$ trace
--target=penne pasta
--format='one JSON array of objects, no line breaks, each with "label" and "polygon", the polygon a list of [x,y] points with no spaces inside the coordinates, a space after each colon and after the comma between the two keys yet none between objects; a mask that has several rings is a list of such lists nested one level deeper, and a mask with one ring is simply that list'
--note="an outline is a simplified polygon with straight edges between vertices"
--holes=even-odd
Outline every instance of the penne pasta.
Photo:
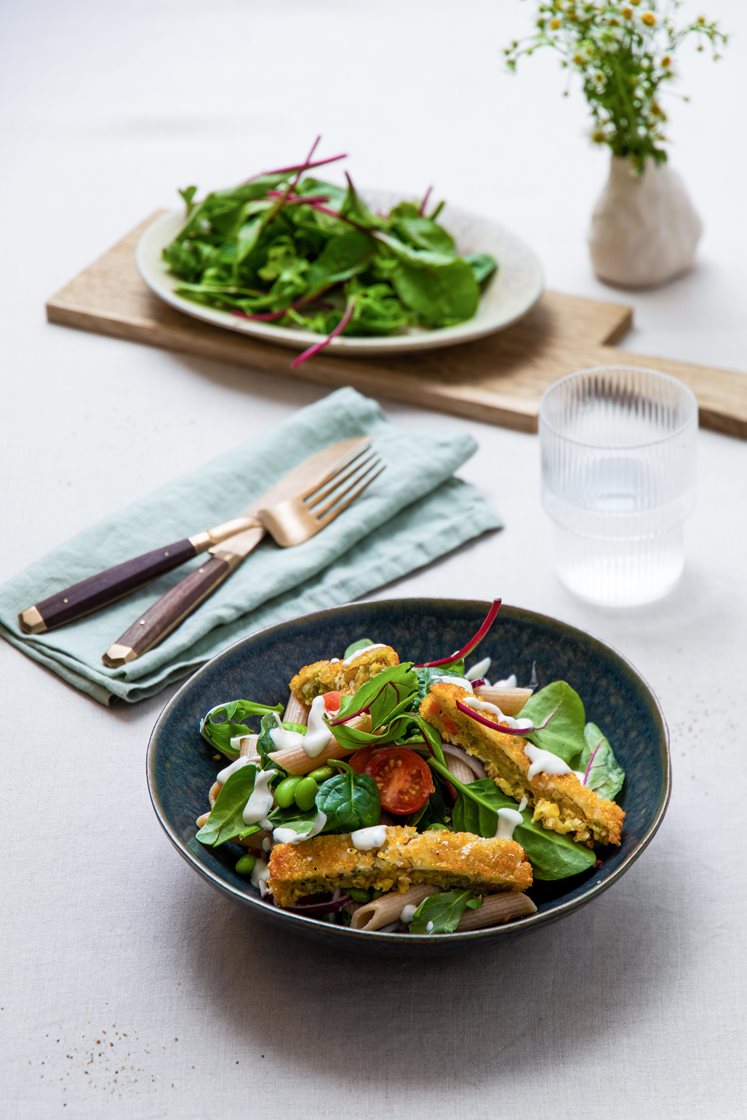
[{"label": "penne pasta", "polygon": [[288,700],[285,711],[282,717],[283,722],[290,722],[307,726],[308,722],[309,707],[298,699],[291,693]]},{"label": "penne pasta", "polygon": [[457,928],[458,932],[486,928],[504,923],[518,917],[526,916],[535,913],[537,908],[528,896],[519,892],[508,891],[503,893],[490,895],[485,897],[481,907],[477,909],[466,909]]},{"label": "penne pasta", "polygon": [[533,694],[532,690],[527,688],[501,688],[487,687],[477,689],[476,694],[480,699],[498,706],[505,715],[516,716],[521,710]]},{"label": "penne pasta", "polygon": [[219,794],[222,788],[222,784],[216,780],[211,787],[208,796],[210,807],[212,809]]},{"label": "penne pasta", "polygon": [[[293,776],[307,774],[321,766],[331,759],[340,759],[346,757],[351,753],[333,739],[318,755],[312,757],[307,754],[302,746],[292,747],[270,753],[269,757],[271,761],[283,768],[288,774]],[[370,732],[371,726],[370,715],[364,714],[350,720],[348,727]]]},{"label": "penne pasta", "polygon": [[379,930],[394,923],[398,923],[403,909],[406,905],[418,906],[427,897],[437,891],[436,887],[423,885],[413,887],[404,892],[391,892],[358,907],[352,917],[350,927],[359,930]]},{"label": "penne pasta", "polygon": [[257,747],[258,737],[257,733],[241,737],[239,752],[239,756],[249,758],[253,760],[259,759],[259,755]]}]

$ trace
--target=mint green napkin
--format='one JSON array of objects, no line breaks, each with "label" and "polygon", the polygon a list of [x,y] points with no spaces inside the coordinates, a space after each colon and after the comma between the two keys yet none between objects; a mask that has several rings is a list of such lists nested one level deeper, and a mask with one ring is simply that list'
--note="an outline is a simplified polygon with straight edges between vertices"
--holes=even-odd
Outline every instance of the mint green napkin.
[{"label": "mint green napkin", "polygon": [[[454,471],[475,452],[475,442],[468,434],[445,431],[400,431],[389,423],[376,403],[347,387],[302,410],[261,439],[255,437],[72,538],[0,587],[0,636],[100,702],[109,704],[114,697],[133,702],[149,697],[198,666],[232,642],[264,626],[354,599],[427,563],[502,522],[474,488],[452,477]],[[337,440],[365,433],[373,435],[375,446],[387,468],[366,493],[329,527],[301,546],[281,550],[268,538],[218,590],[157,647],[122,669],[105,669],[100,655],[146,607],[184,576],[199,559],[162,576],[105,609],[44,635],[23,635],[17,624],[17,612],[64,587],[125,559],[236,516],[300,461]]]}]

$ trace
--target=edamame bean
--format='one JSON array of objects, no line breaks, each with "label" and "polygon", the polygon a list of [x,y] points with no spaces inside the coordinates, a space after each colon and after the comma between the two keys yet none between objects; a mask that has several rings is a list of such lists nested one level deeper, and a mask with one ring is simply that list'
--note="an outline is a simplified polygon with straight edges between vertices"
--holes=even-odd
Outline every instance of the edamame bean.
[{"label": "edamame bean", "polygon": [[253,854],[248,853],[239,858],[235,865],[235,870],[242,875],[250,875],[256,865],[257,857]]},{"label": "edamame bean", "polygon": [[372,892],[370,889],[363,889],[349,888],[346,892],[354,902],[365,903],[371,900]]},{"label": "edamame bean", "polygon": [[446,830],[450,830],[446,824],[440,823],[432,823],[427,827],[426,831]]},{"label": "edamame bean", "polygon": [[323,766],[310,772],[309,777],[314,779],[319,784],[336,774],[332,767],[327,766]]},{"label": "edamame bean", "polygon": [[308,811],[314,806],[316,795],[318,791],[318,786],[315,780],[309,776],[299,779],[294,791],[294,797],[295,803],[299,810],[304,811]]},{"label": "edamame bean", "polygon": [[284,779],[279,783],[274,792],[275,803],[281,808],[290,808],[294,803],[294,796],[296,788],[301,780],[298,776],[293,776]]}]

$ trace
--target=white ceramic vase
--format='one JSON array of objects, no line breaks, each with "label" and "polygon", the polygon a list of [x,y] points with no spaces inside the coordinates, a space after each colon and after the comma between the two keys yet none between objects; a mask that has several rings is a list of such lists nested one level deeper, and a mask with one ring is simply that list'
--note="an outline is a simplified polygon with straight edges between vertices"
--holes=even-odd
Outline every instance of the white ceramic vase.
[{"label": "white ceramic vase", "polygon": [[678,174],[666,163],[658,165],[649,160],[642,175],[638,177],[627,160],[612,156],[608,181],[594,208],[589,235],[590,252],[594,271],[603,281],[626,287],[646,287],[663,284],[689,269],[693,264],[696,248],[702,232],[702,223]]}]

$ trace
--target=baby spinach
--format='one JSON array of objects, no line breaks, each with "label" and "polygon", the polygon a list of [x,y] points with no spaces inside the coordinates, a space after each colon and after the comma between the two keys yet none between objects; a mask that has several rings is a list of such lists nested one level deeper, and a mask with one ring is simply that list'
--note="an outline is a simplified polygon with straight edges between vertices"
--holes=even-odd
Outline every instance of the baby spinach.
[{"label": "baby spinach", "polygon": [[351,832],[362,828],[371,827],[379,823],[381,812],[381,806],[378,788],[373,778],[364,774],[358,774],[346,763],[331,759],[329,764],[341,768],[342,772],[323,782],[316,795],[316,808],[327,816],[324,832]]},{"label": "baby spinach", "polygon": [[479,908],[482,904],[481,897],[468,890],[454,890],[430,895],[418,906],[409,925],[409,932],[416,934],[437,934],[454,932],[457,928],[466,908]]},{"label": "baby spinach", "polygon": [[[418,690],[418,680],[409,662],[383,670],[366,682],[352,695],[342,697],[339,713],[330,723],[331,730],[336,740],[348,750],[378,742],[387,742],[381,730],[388,727],[396,717],[407,711]],[[360,714],[369,714],[373,730],[366,732],[349,726],[345,722]]]},{"label": "baby spinach", "polygon": [[520,711],[520,718],[530,718],[538,729],[527,734],[527,739],[537,747],[554,753],[575,769],[586,742],[584,735],[585,715],[583,702],[577,692],[565,681],[557,681],[534,693]]},{"label": "baby spinach", "polygon": [[[532,820],[530,810],[522,813],[523,823],[515,829],[514,838],[522,846],[538,880],[551,880],[569,877],[587,870],[595,863],[596,858],[592,850],[560,834],[551,832]],[[448,774],[448,780],[457,788],[458,796],[452,813],[452,823],[455,830],[475,833],[484,837],[494,837],[497,830],[497,810],[501,808],[518,809],[518,804],[499,790],[490,778],[465,784]],[[441,773],[442,769],[437,761],[429,760],[432,767]]]},{"label": "baby spinach", "polygon": [[235,700],[235,701],[213,707],[203,718],[200,724],[200,731],[203,737],[216,749],[232,760],[238,758],[239,749],[230,745],[230,739],[254,733],[247,721],[254,716],[265,716],[270,713],[283,711],[283,705],[270,706],[245,700]]},{"label": "baby spinach", "polygon": [[355,653],[374,644],[371,638],[362,638],[347,646],[343,655],[343,659],[347,659]]},{"label": "baby spinach", "polygon": [[252,764],[247,764],[230,775],[220,791],[206,823],[196,834],[196,839],[204,845],[214,847],[227,841],[244,839],[261,830],[259,825],[248,825],[244,822],[242,814],[253,788],[258,769]]},{"label": "baby spinach", "polygon": [[625,773],[617,760],[607,739],[595,724],[589,722],[584,729],[585,745],[579,761],[578,769],[585,772],[585,785],[603,798],[614,799],[624,783]]},{"label": "baby spinach", "polygon": [[[161,255],[166,266],[179,282],[178,293],[193,301],[248,317],[260,316],[281,326],[296,326],[327,336],[342,322],[343,312],[348,310],[342,329],[346,335],[375,336],[398,334],[411,326],[442,327],[471,317],[477,309],[480,293],[496,267],[494,259],[484,252],[461,258],[450,233],[439,222],[443,202],[424,213],[424,201],[404,200],[384,213],[374,210],[360,197],[348,175],[345,187],[303,173],[313,166],[308,162],[286,170],[255,177],[233,188],[210,192],[200,200],[193,185],[179,192],[187,208],[183,227]],[[312,161],[315,168],[336,160]]]}]

